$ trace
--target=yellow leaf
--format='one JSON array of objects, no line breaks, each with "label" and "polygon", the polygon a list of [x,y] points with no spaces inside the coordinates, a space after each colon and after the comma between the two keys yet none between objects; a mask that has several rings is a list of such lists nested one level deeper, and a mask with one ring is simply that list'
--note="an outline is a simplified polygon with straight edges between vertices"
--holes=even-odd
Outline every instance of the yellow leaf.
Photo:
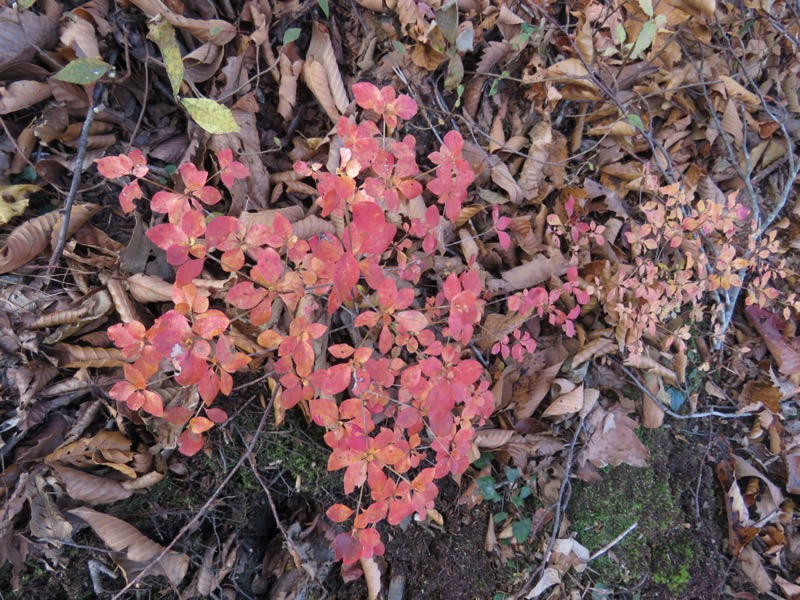
[{"label": "yellow leaf", "polygon": [[29,196],[41,190],[39,186],[28,184],[12,185],[0,186],[0,224],[5,224],[15,217],[20,215],[24,212],[28,205]]}]

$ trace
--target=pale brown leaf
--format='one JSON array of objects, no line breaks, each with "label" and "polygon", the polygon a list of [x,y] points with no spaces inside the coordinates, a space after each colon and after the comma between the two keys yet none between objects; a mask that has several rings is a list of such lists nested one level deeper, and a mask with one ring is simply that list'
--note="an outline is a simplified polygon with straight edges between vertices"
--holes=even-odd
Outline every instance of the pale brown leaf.
[{"label": "pale brown leaf", "polygon": [[495,429],[485,429],[477,432],[474,441],[478,448],[491,450],[503,447],[514,437],[515,433],[513,430]]},{"label": "pale brown leaf", "polygon": [[325,68],[320,62],[310,59],[306,59],[302,70],[305,83],[329,118],[335,123],[339,120],[340,114],[337,109],[336,104],[330,89]]},{"label": "pale brown leaf", "polygon": [[128,290],[132,298],[141,303],[172,302],[172,285],[161,278],[156,276],[138,273],[127,277]]},{"label": "pale brown leaf", "polygon": [[[29,525],[31,534],[38,538],[46,538],[50,540],[67,541],[71,539],[73,527],[65,518],[55,503],[52,495],[46,488],[47,484],[44,478],[37,473],[33,481],[29,481],[26,488],[31,511]],[[61,545],[57,542],[53,542],[57,546]]]},{"label": "pale brown leaf", "polygon": [[493,290],[511,292],[536,286],[549,279],[554,275],[559,276],[566,272],[567,264],[562,254],[556,253],[552,256],[541,254],[533,257],[531,261],[503,272],[501,280],[491,280],[486,286]]},{"label": "pale brown leaf", "polygon": [[123,365],[128,362],[122,355],[121,351],[115,348],[95,348],[63,343],[57,343],[54,348],[59,364],[60,368],[95,368],[118,367]]},{"label": "pale brown leaf", "polygon": [[312,24],[312,32],[311,41],[307,53],[306,60],[316,61],[321,64],[324,70],[331,96],[339,113],[344,113],[350,102],[346,92],[339,67],[327,28],[315,20]]},{"label": "pale brown leaf", "polygon": [[[13,230],[6,240],[6,244],[0,251],[0,274],[8,273],[24,265],[37,256],[48,247],[52,233],[61,222],[60,213],[56,210],[40,216],[30,219]],[[101,207],[92,204],[74,205],[67,234],[68,238]]]},{"label": "pale brown leaf", "polygon": [[122,487],[121,483],[104,477],[97,476],[59,464],[53,464],[52,467],[56,472],[66,488],[67,494],[73,499],[94,504],[104,504],[113,503],[130,497],[134,493]]},{"label": "pale brown leaf", "polygon": [[321,218],[315,215],[309,215],[309,216],[293,224],[293,233],[298,239],[307,240],[321,233],[329,233],[333,234],[336,232],[334,224],[330,221]]},{"label": "pale brown leaf", "polygon": [[581,411],[584,401],[584,387],[581,385],[558,397],[547,407],[543,413],[542,417],[554,417],[577,413]]},{"label": "pale brown leaf", "polygon": [[[150,562],[163,552],[164,547],[141,534],[136,528],[117,518],[98,512],[86,507],[73,509],[69,512],[87,522],[108,547],[115,551],[121,552],[125,551],[127,560],[139,563]],[[183,579],[189,566],[189,557],[185,554],[169,552],[157,562],[161,570],[161,574],[165,575],[173,584],[178,585]]]},{"label": "pale brown leaf", "polygon": [[598,406],[587,418],[585,424],[588,439],[582,453],[583,461],[589,460],[595,468],[600,468],[608,465],[615,466],[624,463],[637,467],[646,467],[649,452],[636,434],[637,424],[625,413],[625,409],[617,405],[608,410]]},{"label": "pale brown leaf", "polygon": [[360,564],[364,573],[364,575],[368,591],[368,596],[369,600],[377,600],[381,593],[382,587],[380,569],[374,558],[362,558],[360,560]]},{"label": "pale brown leaf", "polygon": [[160,0],[129,0],[131,4],[135,5],[150,18],[160,17],[170,23],[173,27],[186,30],[202,42],[210,42],[222,46],[233,40],[238,32],[234,25],[225,21],[217,19],[196,19],[188,18],[173,12]]}]

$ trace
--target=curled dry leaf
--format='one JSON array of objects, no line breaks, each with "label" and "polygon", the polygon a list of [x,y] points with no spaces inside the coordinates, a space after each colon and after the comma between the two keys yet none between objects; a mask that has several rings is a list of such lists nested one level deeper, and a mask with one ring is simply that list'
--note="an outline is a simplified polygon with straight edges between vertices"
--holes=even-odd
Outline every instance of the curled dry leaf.
[{"label": "curled dry leaf", "polygon": [[328,31],[326,27],[315,20],[312,24],[312,34],[306,60],[315,61],[322,65],[334,104],[339,113],[345,113],[350,101],[345,90],[344,84]]},{"label": "curled dry leaf", "polygon": [[[6,240],[6,244],[0,251],[0,274],[8,273],[26,264],[45,250],[50,243],[50,239],[53,232],[60,225],[61,217],[57,210],[34,218],[13,229]],[[67,233],[69,237],[94,214],[101,208],[96,205],[88,204],[74,206],[70,221],[70,225]]]},{"label": "curled dry leaf", "polygon": [[63,343],[57,343],[54,348],[56,357],[61,368],[100,368],[117,367],[122,366],[128,362],[122,355],[121,351],[115,348],[95,348]]},{"label": "curled dry leaf", "polygon": [[656,360],[646,355],[631,355],[626,358],[624,365],[628,366],[632,366],[636,368],[651,372],[658,376],[675,384],[678,379],[676,373]]},{"label": "curled dry leaf", "polygon": [[503,272],[501,280],[494,279],[486,283],[491,291],[500,291],[511,292],[536,286],[549,279],[553,276],[560,276],[566,273],[567,265],[563,255],[555,252],[552,256],[542,254],[534,256],[531,261]]},{"label": "curled dry leaf", "polygon": [[[82,507],[68,511],[87,522],[108,547],[117,552],[125,552],[125,558],[134,563],[147,563],[155,559],[164,551],[164,547],[141,534],[136,528],[117,518],[98,512],[86,507]],[[169,552],[158,561],[160,573],[166,576],[174,585],[178,585],[183,579],[189,566],[189,557],[185,554]]]},{"label": "curled dry leaf", "polygon": [[480,449],[490,450],[500,448],[504,446],[515,436],[515,432],[512,430],[494,429],[479,430],[476,434],[474,442],[478,447]]},{"label": "curled dry leaf", "polygon": [[320,63],[314,60],[306,59],[302,70],[305,83],[329,118],[334,123],[338,121],[341,115],[338,111],[327,80],[327,75],[324,66]]},{"label": "curled dry leaf", "polygon": [[369,600],[377,600],[381,593],[382,588],[380,568],[374,558],[362,558],[360,560],[360,564],[363,570],[368,591],[368,596]]},{"label": "curled dry leaf", "polygon": [[31,533],[34,537],[47,539],[56,546],[60,546],[59,541],[66,541],[70,540],[73,528],[71,524],[66,520],[54,501],[52,495],[46,488],[47,484],[44,478],[37,473],[34,477],[33,481],[29,480],[26,489],[31,511],[29,525]]},{"label": "curled dry leaf", "polygon": [[127,0],[132,4],[136,6],[150,18],[159,16],[176,28],[186,30],[202,42],[209,42],[222,46],[233,40],[237,34],[237,30],[235,26],[225,21],[217,19],[193,19],[176,14],[160,0]]},{"label": "curled dry leaf", "polygon": [[334,224],[315,215],[309,215],[309,216],[293,224],[293,233],[298,239],[307,240],[321,233],[335,233],[335,229]]},{"label": "curled dry leaf", "polygon": [[583,407],[584,401],[584,388],[582,384],[557,398],[547,407],[543,413],[542,417],[552,417],[561,416],[569,414],[574,414],[580,412]]},{"label": "curled dry leaf", "polygon": [[575,369],[584,363],[590,360],[613,353],[618,348],[614,341],[607,338],[598,338],[589,342],[573,357],[572,368]]}]

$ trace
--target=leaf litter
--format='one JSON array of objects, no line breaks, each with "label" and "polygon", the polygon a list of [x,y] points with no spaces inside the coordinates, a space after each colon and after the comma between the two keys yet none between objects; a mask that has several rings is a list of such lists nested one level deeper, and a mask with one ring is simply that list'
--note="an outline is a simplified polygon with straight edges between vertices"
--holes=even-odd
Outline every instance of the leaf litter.
[{"label": "leaf litter", "polygon": [[[476,0],[456,3],[370,2],[328,7],[327,3],[172,3],[132,0],[113,15],[107,3],[92,0],[68,11],[50,0],[3,8],[0,29],[0,113],[7,138],[0,145],[3,239],[0,255],[3,344],[1,561],[11,563],[10,583],[19,588],[28,558],[63,569],[64,551],[87,522],[130,582],[167,548],[129,524],[92,507],[109,510],[186,469],[176,453],[182,428],[113,402],[107,395],[128,361],[106,334],[108,322],[153,321],[173,299],[170,268],[140,234],[151,213],[137,210],[138,241],[119,245],[137,231],[109,198],[109,187],[93,172],[92,159],[138,150],[154,161],[164,184],[185,160],[209,166],[211,154],[230,149],[251,176],[230,186],[222,211],[270,226],[281,213],[301,241],[340,235],[344,224],[309,207],[316,191],[291,170],[296,161],[337,164],[342,141],[330,127],[353,110],[358,81],[371,80],[410,94],[423,109],[409,129],[428,150],[450,129],[460,129],[478,186],[454,215],[442,271],[475,271],[496,297],[539,286],[578,290],[587,300],[523,322],[501,312],[487,312],[475,344],[490,362],[495,413],[474,438],[470,458],[474,463],[446,510],[419,523],[405,523],[383,559],[364,558],[342,576],[365,576],[364,596],[379,597],[408,572],[407,597],[424,597],[412,578],[418,557],[402,547],[402,535],[438,536],[460,548],[466,538],[489,550],[493,567],[514,566],[518,579],[483,579],[485,597],[563,597],[592,585],[592,553],[574,529],[564,491],[572,482],[601,479],[616,465],[651,468],[641,430],[666,428],[678,439],[681,418],[697,417],[690,439],[714,465],[718,499],[725,505],[726,550],[741,568],[741,582],[720,580],[720,595],[740,585],[795,598],[800,583],[792,495],[800,489],[800,443],[796,423],[800,366],[795,293],[798,201],[792,183],[798,174],[797,19],[790,4],[762,3],[745,19],[737,8],[708,1],[579,3],[569,7]],[[338,532],[318,512],[289,523],[303,556],[273,547],[283,566],[265,556],[258,585],[273,598],[290,597],[330,572],[329,540]],[[157,564],[172,586],[186,585],[187,597],[236,589],[243,580],[232,577],[244,533],[230,527],[215,534],[188,583],[189,555],[167,551]],[[63,227],[59,207],[76,175],[80,184],[60,269],[48,279],[41,268]],[[196,391],[165,385],[159,391],[171,415],[195,410],[202,403]],[[87,137],[79,134],[96,85],[106,88]],[[258,332],[242,325],[235,345],[258,356]],[[218,274],[194,280],[212,299],[227,283]],[[458,574],[448,581],[431,573],[428,584],[455,599]],[[688,260],[703,257],[698,272],[713,284],[694,291]],[[514,353],[522,329],[538,348],[519,361]],[[129,213],[141,196],[137,176],[127,181]],[[652,597],[668,597],[673,582],[650,580]],[[511,510],[495,510],[491,478]],[[84,173],[74,173],[76,148],[87,151]],[[540,501],[535,508],[518,499],[525,488]],[[483,511],[481,516],[455,507],[455,500]],[[509,468],[520,474],[498,485]],[[574,321],[574,332],[552,327]],[[279,314],[269,326],[286,327]],[[712,436],[712,422],[727,439]]]}]

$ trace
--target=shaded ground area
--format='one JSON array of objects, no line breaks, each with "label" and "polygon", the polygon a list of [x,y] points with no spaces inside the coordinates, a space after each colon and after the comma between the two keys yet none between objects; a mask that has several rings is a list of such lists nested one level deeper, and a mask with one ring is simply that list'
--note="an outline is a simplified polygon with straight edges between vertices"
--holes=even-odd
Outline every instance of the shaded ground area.
[{"label": "shaded ground area", "polygon": [[716,483],[713,468],[704,461],[707,435],[675,428],[664,428],[641,433],[651,453],[651,464],[647,469],[637,469],[626,465],[603,469],[601,482],[576,484],[568,511],[577,539],[593,553],[602,549],[635,522],[638,526],[603,555],[591,562],[584,576],[594,589],[612,591],[622,596],[660,599],[720,597],[727,560],[721,552],[721,542],[725,537],[724,507],[715,491]]}]

